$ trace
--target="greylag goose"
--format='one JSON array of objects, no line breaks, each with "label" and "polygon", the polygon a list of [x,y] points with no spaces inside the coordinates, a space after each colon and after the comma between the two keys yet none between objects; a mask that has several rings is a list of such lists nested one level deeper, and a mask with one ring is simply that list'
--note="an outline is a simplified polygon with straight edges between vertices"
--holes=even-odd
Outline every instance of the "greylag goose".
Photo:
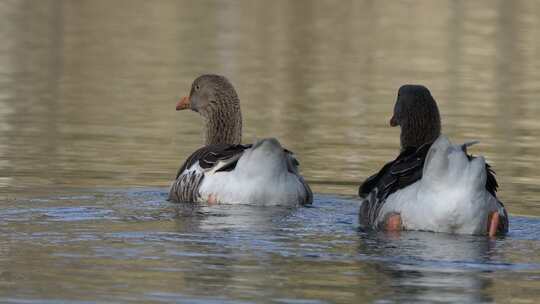
[{"label": "greylag goose", "polygon": [[467,153],[467,147],[477,142],[468,143],[461,145],[453,145],[446,136],[441,134],[441,123],[438,107],[429,90],[422,85],[404,85],[399,89],[393,115],[390,121],[390,126],[401,126],[401,152],[396,159],[388,163],[376,174],[368,178],[359,188],[359,194],[362,199],[362,204],[360,208],[359,221],[361,228],[387,230],[417,230],[464,234],[474,234],[494,236],[498,234],[505,234],[508,230],[508,217],[506,209],[496,195],[498,185],[493,171],[482,156],[472,156]]},{"label": "greylag goose", "polygon": [[225,77],[217,75],[202,75],[194,80],[189,96],[183,97],[176,106],[176,110],[190,109],[200,114],[204,122],[204,146],[189,156],[179,170],[169,192],[169,200],[177,202],[201,202],[212,203],[274,205],[310,204],[313,198],[312,191],[298,170],[299,163],[291,152],[283,148],[275,138],[263,139],[249,145],[241,145],[242,129],[242,119],[239,99],[233,86]]}]

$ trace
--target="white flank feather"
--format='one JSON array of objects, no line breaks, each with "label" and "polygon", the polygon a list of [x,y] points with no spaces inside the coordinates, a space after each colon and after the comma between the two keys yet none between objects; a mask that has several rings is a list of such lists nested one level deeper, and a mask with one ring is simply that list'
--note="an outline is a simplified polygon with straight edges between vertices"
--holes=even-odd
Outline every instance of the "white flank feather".
[{"label": "white flank feather", "polygon": [[234,170],[225,172],[217,172],[213,170],[205,172],[205,177],[200,187],[201,201],[205,202],[212,198],[218,203],[233,203],[267,205],[286,205],[297,204],[304,201],[307,196],[312,194],[307,192],[299,176],[289,172],[287,166],[289,154],[285,152],[278,141],[274,138],[259,140],[249,149],[245,150],[239,159]]}]

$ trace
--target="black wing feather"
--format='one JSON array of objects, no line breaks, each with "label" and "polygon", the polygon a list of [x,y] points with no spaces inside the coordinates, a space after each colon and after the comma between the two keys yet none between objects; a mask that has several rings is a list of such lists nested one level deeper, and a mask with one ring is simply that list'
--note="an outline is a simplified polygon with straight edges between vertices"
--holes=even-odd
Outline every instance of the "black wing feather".
[{"label": "black wing feather", "polygon": [[206,169],[210,168],[216,165],[220,160],[224,160],[232,157],[238,154],[251,147],[251,145],[240,145],[218,144],[201,147],[197,150],[191,155],[190,155],[177,172],[176,179],[186,170],[198,162],[202,169]]},{"label": "black wing feather", "polygon": [[495,172],[492,168],[487,162],[486,165],[486,171],[487,175],[486,186],[486,190],[490,193],[495,197],[497,197],[496,194],[497,191],[499,186],[495,176]]},{"label": "black wing feather", "polygon": [[368,178],[360,187],[359,192],[359,196],[365,199],[360,211],[360,224],[364,227],[374,227],[377,218],[380,210],[384,204],[387,197],[398,190],[407,187],[422,178],[422,170],[427,154],[432,143],[423,145],[419,148],[408,148],[401,152],[399,156],[393,161],[388,163],[376,174]]},{"label": "black wing feather", "polygon": [[509,218],[506,209],[503,204],[497,197],[496,193],[499,186],[495,176],[495,172],[490,165],[486,162],[486,171],[487,175],[486,186],[486,190],[496,198],[498,202],[499,206],[499,217],[500,215],[499,224],[497,230],[498,234],[505,234],[508,232],[509,224]]}]

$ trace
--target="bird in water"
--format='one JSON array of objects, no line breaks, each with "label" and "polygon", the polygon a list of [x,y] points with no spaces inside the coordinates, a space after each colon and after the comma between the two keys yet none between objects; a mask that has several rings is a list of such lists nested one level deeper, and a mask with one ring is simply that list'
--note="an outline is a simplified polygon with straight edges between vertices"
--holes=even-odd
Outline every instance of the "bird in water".
[{"label": "bird in water", "polygon": [[311,189],[299,172],[299,163],[292,152],[283,148],[277,139],[271,138],[259,140],[252,144],[242,144],[242,118],[239,98],[232,84],[224,76],[208,74],[196,78],[192,84],[189,96],[183,97],[176,106],[177,111],[189,109],[200,114],[204,123],[204,145],[189,156],[179,170],[169,192],[169,200],[176,202],[187,202],[270,205],[302,205],[311,203],[313,198]]},{"label": "bird in water", "polygon": [[359,188],[359,195],[362,200],[359,216],[360,228],[393,231],[406,230],[414,230],[495,236],[508,233],[508,214],[503,204],[496,196],[498,185],[493,171],[482,156],[471,156],[466,149],[477,142],[454,145],[441,132],[441,120],[436,102],[427,88],[420,85],[404,85],[399,89],[393,115],[390,121],[392,127],[399,126],[401,130],[400,138],[401,150],[396,159],[388,163],[377,173],[366,180]]}]

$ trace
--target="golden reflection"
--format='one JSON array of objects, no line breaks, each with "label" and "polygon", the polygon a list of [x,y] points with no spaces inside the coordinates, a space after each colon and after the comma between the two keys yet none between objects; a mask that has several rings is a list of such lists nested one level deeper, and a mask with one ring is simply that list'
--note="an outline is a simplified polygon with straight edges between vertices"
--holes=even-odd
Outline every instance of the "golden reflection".
[{"label": "golden reflection", "polygon": [[298,154],[304,173],[316,192],[355,194],[359,182],[397,154],[398,130],[387,127],[397,88],[403,83],[423,83],[429,87],[440,104],[445,132],[457,141],[478,139],[482,142],[474,152],[486,155],[497,171],[501,186],[500,194],[512,213],[540,215],[540,208],[536,202],[540,146],[537,136],[540,126],[537,121],[540,109],[536,100],[540,86],[538,46],[539,6],[529,1],[400,1],[275,1],[270,3],[261,1],[107,1],[27,1],[3,2],[0,7],[2,17],[0,63],[2,87],[0,94],[1,164],[4,171],[2,193],[27,192],[36,187],[147,186],[166,186],[185,157],[201,144],[201,122],[196,113],[175,113],[175,99],[187,93],[191,80],[198,74],[212,72],[227,75],[238,89],[244,112],[246,141],[273,135]]}]

